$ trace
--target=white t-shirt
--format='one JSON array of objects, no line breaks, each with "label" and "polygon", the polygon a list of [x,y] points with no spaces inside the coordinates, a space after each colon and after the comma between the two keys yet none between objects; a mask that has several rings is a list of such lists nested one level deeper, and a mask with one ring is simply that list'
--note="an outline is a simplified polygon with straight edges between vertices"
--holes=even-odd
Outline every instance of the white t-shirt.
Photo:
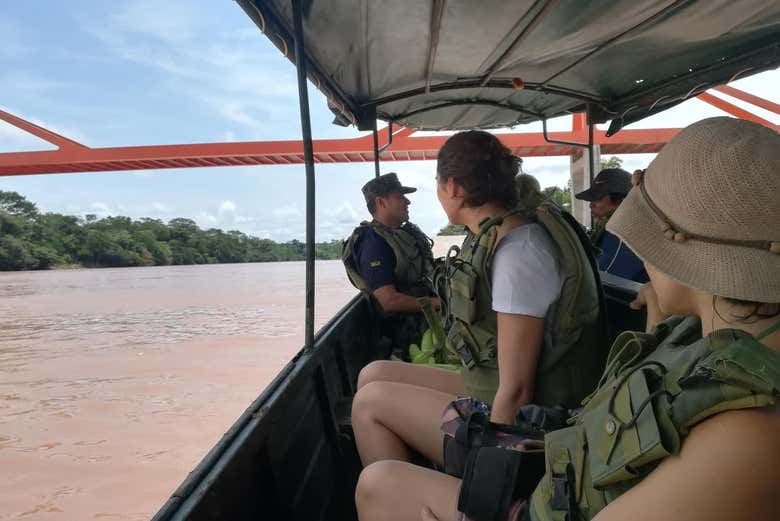
[{"label": "white t-shirt", "polygon": [[498,312],[526,315],[545,319],[544,330],[544,347],[551,345],[551,330],[554,319],[552,315],[552,306],[559,298],[563,281],[559,261],[559,250],[543,226],[537,223],[532,223],[510,230],[500,241],[496,248],[492,264],[492,309]]}]

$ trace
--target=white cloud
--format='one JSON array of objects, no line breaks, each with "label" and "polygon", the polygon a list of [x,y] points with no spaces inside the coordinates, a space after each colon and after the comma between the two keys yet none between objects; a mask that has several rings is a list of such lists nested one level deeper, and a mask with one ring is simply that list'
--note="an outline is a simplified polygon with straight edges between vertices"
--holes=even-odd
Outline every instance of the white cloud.
[{"label": "white cloud", "polygon": [[291,218],[302,219],[304,216],[303,212],[299,209],[297,203],[293,203],[276,208],[272,211],[274,217],[279,218],[287,219]]},{"label": "white cloud", "polygon": [[151,204],[152,208],[155,212],[162,213],[170,213],[173,211],[172,208],[165,204],[160,202],[155,201]]},{"label": "white cloud", "polygon": [[88,205],[88,211],[83,212],[83,214],[93,214],[100,218],[104,218],[116,214],[108,204],[104,202],[93,202]]},{"label": "white cloud", "polygon": [[168,42],[183,42],[191,39],[198,34],[198,26],[195,14],[191,9],[188,2],[169,0],[162,2],[155,0],[137,0],[126,4],[110,18],[113,25],[127,32],[143,34]]},{"label": "white cloud", "polygon": [[353,207],[349,201],[344,201],[335,208],[324,210],[323,214],[338,223],[347,223],[353,225],[361,220],[361,216]]},{"label": "white cloud", "polygon": [[97,38],[103,47],[122,59],[164,71],[164,79],[181,94],[188,96],[231,123],[242,125],[256,132],[273,132],[295,120],[297,93],[295,87],[295,70],[276,53],[262,51],[271,47],[253,27],[228,27],[215,29],[214,21],[205,10],[195,8],[191,3],[180,0],[161,2],[154,0],[135,0],[125,4],[116,14],[111,14],[98,21],[96,16],[84,17],[80,20],[82,29]]},{"label": "white cloud", "polygon": [[42,150],[52,150],[57,148],[55,146],[28,133],[8,124],[4,121],[0,121],[0,152],[18,152]]},{"label": "white cloud", "polygon": [[236,211],[237,207],[235,203],[229,200],[226,200],[221,203],[218,210],[219,214],[232,213]]},{"label": "white cloud", "polygon": [[218,222],[218,218],[212,214],[205,212],[200,212],[198,216],[195,220],[201,228],[210,228],[215,226]]},{"label": "white cloud", "polygon": [[250,114],[242,103],[233,101],[223,102],[219,112],[227,119],[233,122],[246,125],[255,128],[262,127],[262,123]]}]

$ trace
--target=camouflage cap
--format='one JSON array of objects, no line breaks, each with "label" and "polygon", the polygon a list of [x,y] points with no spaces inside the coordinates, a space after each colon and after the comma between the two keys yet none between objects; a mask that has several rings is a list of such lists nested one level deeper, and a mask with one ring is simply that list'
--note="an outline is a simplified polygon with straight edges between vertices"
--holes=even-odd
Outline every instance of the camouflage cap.
[{"label": "camouflage cap", "polygon": [[417,188],[403,186],[400,182],[396,173],[387,173],[371,180],[362,187],[362,191],[367,202],[371,201],[376,197],[385,196],[395,192],[405,194],[415,192]]}]

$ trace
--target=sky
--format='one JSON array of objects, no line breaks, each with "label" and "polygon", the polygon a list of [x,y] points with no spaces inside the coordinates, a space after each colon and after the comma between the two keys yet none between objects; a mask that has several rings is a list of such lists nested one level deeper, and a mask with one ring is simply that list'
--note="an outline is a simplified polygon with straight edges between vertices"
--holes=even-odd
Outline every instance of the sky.
[{"label": "sky", "polygon": [[[92,147],[211,142],[300,139],[297,86],[293,67],[232,0],[87,0],[20,2],[0,1],[0,108]],[[0,177],[0,190],[17,191],[39,206],[40,211],[80,215],[148,217],[166,220],[177,217],[193,218],[202,228],[236,229],[251,235],[282,241],[304,238],[305,178],[303,165],[290,165]],[[318,165],[317,169],[317,241],[345,238],[357,222],[369,217],[359,187],[373,176],[373,163]],[[435,161],[386,163],[381,171],[396,171],[403,183],[420,188],[412,196],[411,219],[432,234],[448,222],[435,197]],[[628,128],[679,127],[723,113],[696,98]],[[310,83],[309,92],[314,138],[349,138],[363,135],[354,129],[334,126],[323,96]],[[568,158],[525,158],[524,170],[536,176],[543,186],[566,186],[569,175]],[[0,121],[0,153],[51,149],[55,147]],[[780,71],[772,71],[734,82],[736,87],[776,102]],[[627,170],[646,167],[653,155],[621,155]],[[568,130],[568,117],[550,121],[550,130]],[[779,116],[750,108],[755,114],[780,125]],[[523,125],[514,131],[541,131],[540,125]],[[718,94],[740,106],[747,105]]]}]

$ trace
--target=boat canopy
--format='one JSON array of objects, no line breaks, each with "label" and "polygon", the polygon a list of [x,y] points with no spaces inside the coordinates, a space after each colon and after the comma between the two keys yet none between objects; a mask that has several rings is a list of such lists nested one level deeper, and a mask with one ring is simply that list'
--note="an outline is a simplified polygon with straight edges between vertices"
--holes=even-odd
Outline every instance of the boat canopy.
[{"label": "boat canopy", "polygon": [[[411,128],[433,130],[506,127],[586,110],[594,124],[612,120],[609,136],[626,125],[673,106],[709,88],[780,65],[780,2],[764,0],[663,1],[659,0],[403,0],[381,1],[349,0],[310,0],[302,2],[309,79],[325,94],[339,124],[353,124],[364,130],[372,129],[377,118]],[[294,61],[292,11],[289,0],[237,0],[265,34],[290,60]]]}]

